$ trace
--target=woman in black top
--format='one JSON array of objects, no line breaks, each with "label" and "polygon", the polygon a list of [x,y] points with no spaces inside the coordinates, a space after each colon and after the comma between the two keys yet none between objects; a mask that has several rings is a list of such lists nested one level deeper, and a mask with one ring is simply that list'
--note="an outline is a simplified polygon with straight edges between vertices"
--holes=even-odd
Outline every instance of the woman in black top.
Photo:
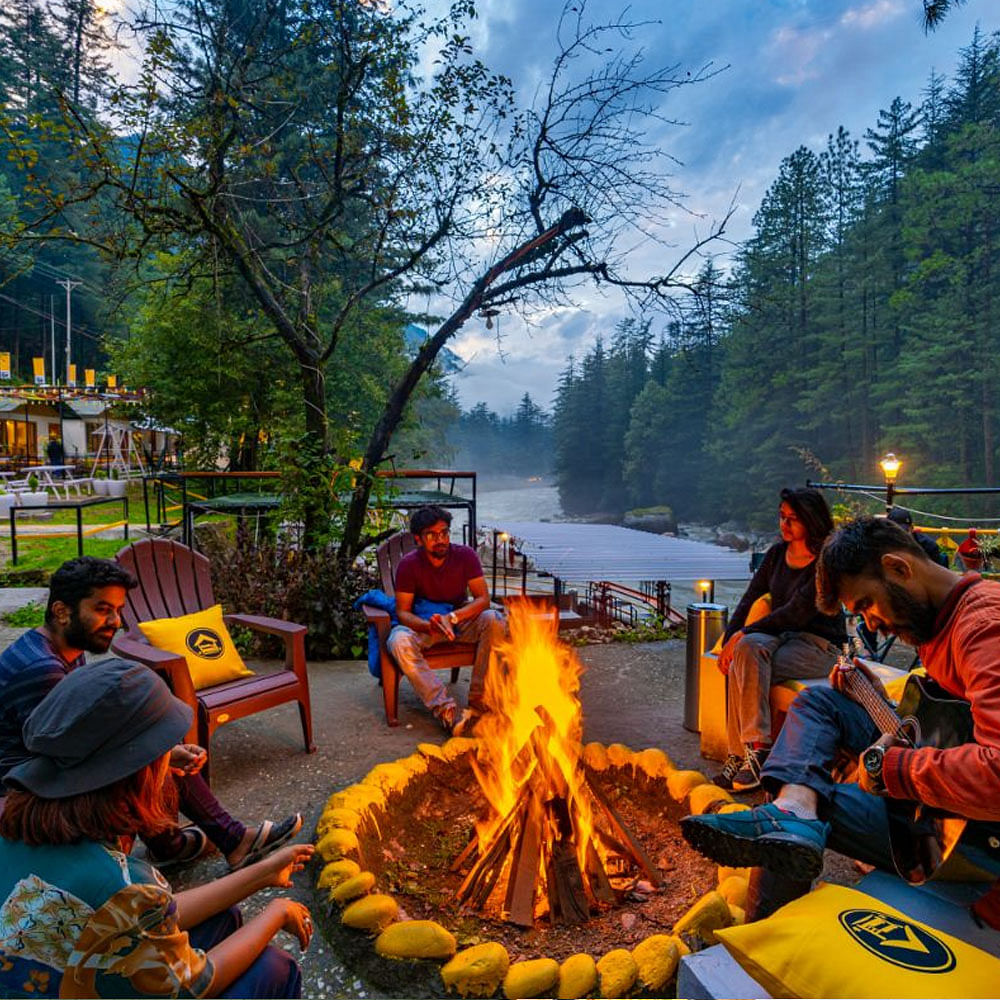
[{"label": "woman in black top", "polygon": [[[783,489],[780,495],[779,524],[782,541],[770,547],[737,607],[724,636],[725,641],[717,662],[721,671],[728,675],[727,696],[728,759],[714,782],[727,790],[748,791],[760,786],[760,772],[771,746],[770,685],[787,680],[821,677],[828,674],[847,637],[842,615],[829,616],[817,611],[814,564],[823,542],[834,526],[823,495],[812,489]],[[753,602],[769,594],[771,611],[747,626],[746,619]]]}]

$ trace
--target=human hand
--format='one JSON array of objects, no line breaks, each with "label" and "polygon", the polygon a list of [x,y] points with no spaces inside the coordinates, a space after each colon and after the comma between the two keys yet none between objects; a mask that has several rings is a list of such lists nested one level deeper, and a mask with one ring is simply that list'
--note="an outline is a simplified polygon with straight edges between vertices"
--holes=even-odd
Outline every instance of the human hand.
[{"label": "human hand", "polygon": [[742,631],[736,631],[724,645],[718,655],[717,662],[718,668],[723,675],[728,675],[738,642],[743,635]]},{"label": "human hand", "polygon": [[295,901],[283,898],[271,901],[268,905],[269,909],[273,908],[280,911],[282,923],[280,929],[292,934],[297,940],[301,950],[305,951],[308,947],[314,930],[310,913],[307,907]]},{"label": "human hand", "polygon": [[432,632],[437,631],[446,637],[449,641],[453,641],[455,637],[454,631],[446,616],[439,614],[433,614],[429,620]]},{"label": "human hand", "polygon": [[860,671],[870,683],[880,697],[888,703],[890,700],[883,683],[868,663],[859,657],[855,657],[848,661],[841,659],[835,664],[829,676],[831,686],[837,691],[853,700],[857,700],[848,687],[849,675],[855,670]]},{"label": "human hand", "polygon": [[[883,764],[884,758],[872,753],[879,748],[887,749],[892,746],[896,745],[896,739],[890,734],[885,734],[859,755],[858,778],[859,787],[868,794],[883,796],[887,794],[883,778]],[[874,757],[877,773],[872,773],[866,762],[870,755]]]},{"label": "human hand", "polygon": [[302,870],[312,857],[315,849],[312,844],[289,844],[273,852],[250,867],[260,882],[260,887],[276,887],[283,888],[292,886],[292,875]]},{"label": "human hand", "polygon": [[170,752],[169,766],[172,774],[179,776],[189,776],[199,773],[207,761],[207,752],[199,746],[192,744],[178,744]]}]

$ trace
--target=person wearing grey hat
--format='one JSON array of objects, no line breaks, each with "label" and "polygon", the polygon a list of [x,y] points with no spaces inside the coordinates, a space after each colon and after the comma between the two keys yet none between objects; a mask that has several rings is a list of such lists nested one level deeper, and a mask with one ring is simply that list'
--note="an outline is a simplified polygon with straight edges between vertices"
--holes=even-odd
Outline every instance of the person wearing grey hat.
[{"label": "person wearing grey hat", "polygon": [[69,997],[171,996],[296,997],[302,992],[298,963],[268,942],[280,930],[289,931],[305,949],[313,931],[308,909],[293,900],[276,898],[244,925],[237,904],[261,888],[290,886],[292,873],[302,870],[314,851],[312,845],[287,845],[261,861],[200,887],[174,894],[156,869],[127,852],[138,829],[156,830],[172,822],[164,793],[171,749],[191,725],[191,709],[173,696],[160,677],[142,665],[111,658],[69,675],[40,702],[24,724],[26,758],[7,773],[8,793],[0,829],[0,995],[48,994]]},{"label": "person wearing grey hat", "polygon": [[[78,668],[86,668],[85,653],[106,653],[119,626],[127,591],[137,585],[133,575],[113,560],[83,557],[67,561],[52,575],[44,626],[28,631],[0,654],[0,782],[8,770],[27,756],[21,733],[26,718],[47,692]],[[143,834],[152,862],[163,867],[197,860],[212,844],[225,856],[231,870],[250,864],[292,839],[302,826],[300,813],[249,827],[228,813],[199,772],[208,755],[201,748],[184,742],[183,735],[172,752],[173,777],[180,809],[195,825],[179,828],[175,821],[155,836]]]},{"label": "person wearing grey hat", "polygon": [[932,561],[946,567],[948,566],[948,558],[933,539],[924,533],[915,529],[912,514],[908,509],[898,506],[892,506],[887,513],[888,518],[910,533]]}]

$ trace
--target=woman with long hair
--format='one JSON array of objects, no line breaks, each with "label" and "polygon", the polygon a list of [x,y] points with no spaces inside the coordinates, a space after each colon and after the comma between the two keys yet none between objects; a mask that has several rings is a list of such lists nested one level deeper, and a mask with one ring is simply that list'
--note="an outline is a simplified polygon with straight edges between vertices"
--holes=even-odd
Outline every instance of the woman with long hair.
[{"label": "woman with long hair", "polygon": [[162,680],[145,666],[110,659],[71,673],[36,706],[24,726],[24,743],[31,756],[8,772],[5,806],[0,823],[0,995],[82,997],[298,997],[302,981],[296,961],[269,942],[279,930],[289,931],[305,950],[313,933],[309,912],[303,905],[285,898],[272,899],[259,914],[244,923],[236,904],[262,888],[287,887],[312,855],[311,845],[287,845],[263,860],[210,883],[174,894],[157,869],[128,853],[137,832],[156,833],[173,823],[168,754],[190,727],[191,709],[172,695]]},{"label": "woman with long hair", "polygon": [[[833,528],[832,518],[823,496],[816,489],[785,489],[780,492],[779,527],[782,540],[769,548],[738,605],[727,628],[718,661],[719,669],[728,676],[727,693],[728,758],[714,783],[728,790],[749,791],[760,786],[760,772],[771,748],[770,686],[786,680],[827,676],[847,639],[843,616],[823,614],[816,609],[815,562],[823,543]],[[748,623],[752,606],[767,596],[766,613]]]}]

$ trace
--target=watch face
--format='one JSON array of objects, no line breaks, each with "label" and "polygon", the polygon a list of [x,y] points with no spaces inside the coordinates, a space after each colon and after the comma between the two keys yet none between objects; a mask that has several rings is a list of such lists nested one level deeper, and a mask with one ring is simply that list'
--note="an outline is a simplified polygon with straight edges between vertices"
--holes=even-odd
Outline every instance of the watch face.
[{"label": "watch face", "polygon": [[865,751],[863,758],[864,766],[869,775],[876,777],[880,776],[882,771],[883,751],[881,747],[873,747]]}]

